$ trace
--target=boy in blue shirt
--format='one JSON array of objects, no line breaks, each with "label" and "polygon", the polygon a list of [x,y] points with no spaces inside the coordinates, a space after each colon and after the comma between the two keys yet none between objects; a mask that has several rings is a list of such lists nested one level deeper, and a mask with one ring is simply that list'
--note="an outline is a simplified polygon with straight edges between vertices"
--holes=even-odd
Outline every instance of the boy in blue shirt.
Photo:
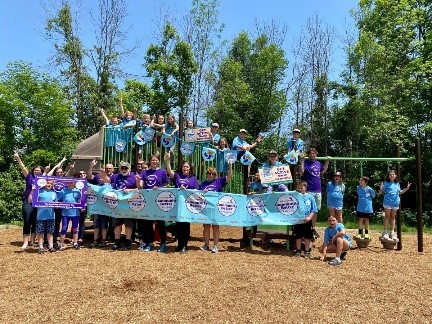
[{"label": "boy in blue shirt", "polygon": [[[72,230],[73,247],[78,250],[80,247],[78,243],[78,229],[80,212],[80,208],[62,208],[62,226],[60,240],[60,250],[65,250],[64,241],[70,220],[72,223]],[[58,201],[61,201],[71,203],[76,203],[80,202],[81,198],[81,194],[80,190],[76,189],[74,181],[67,181],[67,187],[58,193]]]},{"label": "boy in blue shirt", "polygon": [[312,220],[316,213],[318,212],[314,197],[306,192],[307,190],[307,185],[306,181],[299,181],[296,186],[296,191],[300,193],[303,197],[306,208],[305,214],[304,223],[298,224],[293,226],[293,235],[296,240],[296,249],[295,256],[300,258],[301,254],[301,248],[302,240],[304,240],[305,247],[305,251],[304,258],[310,259],[311,257],[310,244],[314,237],[313,232]]},{"label": "boy in blue shirt", "polygon": [[348,250],[351,248],[352,244],[351,238],[345,233],[345,228],[343,224],[339,223],[334,215],[328,215],[328,222],[329,226],[325,229],[324,236],[324,240],[323,244],[320,248],[320,253],[322,253],[320,260],[324,262],[327,252],[336,252],[336,257],[327,263],[333,265],[340,265],[344,259],[346,255]]}]

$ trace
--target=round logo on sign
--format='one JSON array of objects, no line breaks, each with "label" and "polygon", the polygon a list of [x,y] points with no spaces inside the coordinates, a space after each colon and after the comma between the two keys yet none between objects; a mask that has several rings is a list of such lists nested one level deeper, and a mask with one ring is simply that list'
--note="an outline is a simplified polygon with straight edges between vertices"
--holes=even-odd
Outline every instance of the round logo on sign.
[{"label": "round logo on sign", "polygon": [[146,201],[144,197],[141,193],[135,193],[132,197],[128,198],[128,202],[130,209],[136,212],[140,211],[145,208],[146,202]]},{"label": "round logo on sign", "polygon": [[255,216],[259,216],[265,213],[265,205],[263,199],[259,197],[254,197],[250,199],[246,207],[250,215]]},{"label": "round logo on sign", "polygon": [[80,190],[84,188],[84,181],[77,181],[75,184],[75,188],[79,189]]},{"label": "round logo on sign", "polygon": [[235,202],[234,198],[228,195],[223,195],[219,200],[217,204],[218,209],[220,213],[224,216],[229,216],[233,215],[237,208],[236,202]]},{"label": "round logo on sign", "polygon": [[87,188],[86,201],[88,205],[92,205],[96,203],[97,201],[97,195],[93,188],[89,187]]},{"label": "round logo on sign", "polygon": [[44,178],[39,178],[37,181],[38,188],[39,187],[41,188],[46,186],[47,182],[48,181]]},{"label": "round logo on sign", "polygon": [[283,214],[288,216],[291,215],[297,211],[298,207],[298,202],[296,198],[293,195],[289,194],[280,195],[276,202],[276,206],[279,212]]},{"label": "round logo on sign", "polygon": [[194,193],[190,195],[189,195],[186,200],[186,206],[189,211],[196,214],[201,212],[206,208],[207,204],[207,202],[205,198],[202,194],[198,193]]},{"label": "round logo on sign", "polygon": [[118,206],[119,203],[117,194],[114,192],[110,191],[105,193],[104,192],[103,199],[105,203],[106,203],[109,208],[114,209]]},{"label": "round logo on sign", "polygon": [[168,191],[161,191],[163,192],[159,193],[156,199],[156,203],[157,205],[162,211],[167,212],[172,210],[175,206],[176,202],[176,198],[174,194],[172,192]]},{"label": "round logo on sign", "polygon": [[53,190],[54,188],[54,191],[59,192],[63,190],[66,186],[65,183],[58,181],[54,184]]}]

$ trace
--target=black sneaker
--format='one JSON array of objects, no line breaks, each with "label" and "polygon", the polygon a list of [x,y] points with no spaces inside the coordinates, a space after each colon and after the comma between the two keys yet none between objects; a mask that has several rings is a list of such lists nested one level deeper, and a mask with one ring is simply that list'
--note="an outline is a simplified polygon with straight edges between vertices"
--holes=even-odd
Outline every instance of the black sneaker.
[{"label": "black sneaker", "polygon": [[346,256],[348,252],[349,251],[343,251],[341,254],[340,258],[341,260],[345,260]]},{"label": "black sneaker", "polygon": [[125,245],[123,249],[126,250],[131,250],[131,245]]},{"label": "black sneaker", "polygon": [[78,243],[74,243],[73,245],[74,249],[79,250],[80,249],[80,245]]},{"label": "black sneaker", "polygon": [[95,241],[89,245],[89,248],[95,248],[99,246],[99,245],[98,241]]},{"label": "black sneaker", "polygon": [[112,250],[119,250],[121,247],[119,245],[115,244],[112,245]]},{"label": "black sneaker", "polygon": [[57,252],[57,249],[54,247],[50,247],[49,249],[48,247],[48,252],[53,253]]}]

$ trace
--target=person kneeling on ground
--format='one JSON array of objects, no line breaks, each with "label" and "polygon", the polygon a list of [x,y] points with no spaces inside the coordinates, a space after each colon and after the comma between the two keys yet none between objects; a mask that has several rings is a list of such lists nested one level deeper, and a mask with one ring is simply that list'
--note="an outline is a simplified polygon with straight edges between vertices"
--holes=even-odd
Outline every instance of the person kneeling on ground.
[{"label": "person kneeling on ground", "polygon": [[325,260],[327,252],[336,252],[336,257],[327,263],[331,265],[340,265],[344,259],[346,255],[348,250],[351,248],[352,244],[351,238],[345,233],[345,228],[343,224],[337,222],[336,216],[330,215],[328,217],[328,222],[329,226],[325,229],[324,236],[324,242],[320,249],[320,253],[322,253],[320,258],[323,262]]}]

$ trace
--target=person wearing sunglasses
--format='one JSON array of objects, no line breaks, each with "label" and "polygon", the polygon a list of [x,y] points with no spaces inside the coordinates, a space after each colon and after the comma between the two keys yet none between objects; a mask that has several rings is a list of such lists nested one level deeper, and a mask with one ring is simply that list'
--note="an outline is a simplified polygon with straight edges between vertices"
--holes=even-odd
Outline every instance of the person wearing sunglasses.
[{"label": "person wearing sunglasses", "polygon": [[[206,172],[206,180],[201,183],[199,189],[205,192],[212,191],[221,192],[225,186],[230,180],[232,175],[232,163],[228,162],[228,171],[227,175],[223,177],[217,178],[217,170],[213,167],[208,168]],[[219,236],[220,232],[219,229],[219,225],[211,224],[203,224],[203,228],[204,244],[201,248],[201,250],[206,251],[210,250],[209,246],[210,236],[210,228],[213,227],[213,237],[214,245],[211,253],[218,253],[219,249],[218,248]]]}]

